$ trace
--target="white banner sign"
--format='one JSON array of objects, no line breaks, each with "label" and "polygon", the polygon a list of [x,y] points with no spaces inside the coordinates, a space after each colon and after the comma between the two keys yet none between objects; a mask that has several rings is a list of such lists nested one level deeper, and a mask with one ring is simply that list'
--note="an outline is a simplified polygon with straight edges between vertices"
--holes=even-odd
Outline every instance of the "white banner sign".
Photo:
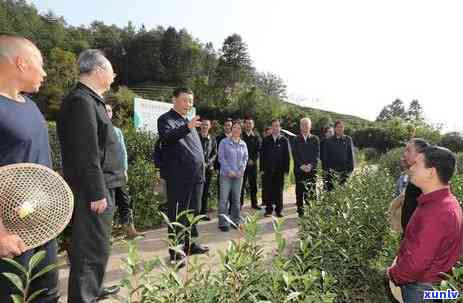
[{"label": "white banner sign", "polygon": [[169,103],[150,100],[139,98],[134,98],[134,126],[138,129],[142,129],[156,133],[157,133],[157,119],[163,114],[167,112],[172,108],[173,104]]}]

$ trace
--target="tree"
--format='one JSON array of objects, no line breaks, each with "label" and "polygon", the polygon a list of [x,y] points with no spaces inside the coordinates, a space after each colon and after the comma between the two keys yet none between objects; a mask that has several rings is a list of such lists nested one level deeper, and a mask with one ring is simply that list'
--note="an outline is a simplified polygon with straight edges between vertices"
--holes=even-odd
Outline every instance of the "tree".
[{"label": "tree", "polygon": [[378,116],[376,120],[379,121],[386,121],[390,120],[394,118],[406,119],[407,117],[407,112],[405,111],[405,107],[403,102],[399,99],[394,100],[391,104],[384,107]]},{"label": "tree", "polygon": [[463,152],[463,134],[458,132],[451,132],[444,135],[439,143],[439,145],[440,145],[449,149],[455,153],[458,153]]},{"label": "tree", "polygon": [[269,96],[277,97],[278,98],[284,100],[287,98],[286,91],[286,86],[282,78],[276,75],[269,72],[265,73],[261,73],[257,72],[255,76],[256,84],[263,92]]},{"label": "tree", "polygon": [[77,79],[76,60],[74,53],[63,50],[59,48],[54,48],[50,51],[49,62],[46,69],[47,75],[46,81],[38,96],[40,106],[47,119],[54,120],[61,104],[61,100]]},{"label": "tree", "polygon": [[421,121],[424,119],[423,110],[422,106],[421,105],[418,100],[414,99],[410,104],[407,113],[407,120],[412,121]]},{"label": "tree", "polygon": [[251,78],[252,72],[253,71],[252,62],[248,53],[247,45],[243,41],[240,35],[234,34],[225,39],[221,50],[221,54],[216,71],[216,84],[222,87],[229,87],[234,88],[235,85],[240,82],[244,82]]}]

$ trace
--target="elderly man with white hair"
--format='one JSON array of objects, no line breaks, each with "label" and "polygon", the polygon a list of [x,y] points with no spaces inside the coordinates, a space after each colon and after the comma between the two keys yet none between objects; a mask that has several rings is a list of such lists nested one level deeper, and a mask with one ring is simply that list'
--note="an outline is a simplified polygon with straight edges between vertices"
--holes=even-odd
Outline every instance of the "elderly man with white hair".
[{"label": "elderly man with white hair", "polygon": [[294,164],[294,172],[296,183],[296,198],[297,210],[299,217],[302,217],[304,213],[304,204],[315,197],[316,191],[316,174],[317,164],[320,152],[320,146],[318,137],[310,133],[311,129],[311,119],[306,117],[300,120],[300,134],[292,142],[292,152]]},{"label": "elderly man with white hair", "polygon": [[[107,114],[103,94],[109,90],[115,76],[111,64],[101,51],[93,49],[89,49],[80,54],[78,59],[79,81],[69,94],[65,97],[61,106],[57,126],[62,155],[64,177],[71,187],[75,196],[75,207],[72,225],[69,287],[68,302],[92,303],[102,296],[102,284],[110,251],[110,238],[112,226],[113,213],[115,206],[115,188],[124,185],[125,181],[121,146],[118,142],[117,136],[113,126]],[[118,292],[117,288],[110,291],[106,289],[104,294]]]}]

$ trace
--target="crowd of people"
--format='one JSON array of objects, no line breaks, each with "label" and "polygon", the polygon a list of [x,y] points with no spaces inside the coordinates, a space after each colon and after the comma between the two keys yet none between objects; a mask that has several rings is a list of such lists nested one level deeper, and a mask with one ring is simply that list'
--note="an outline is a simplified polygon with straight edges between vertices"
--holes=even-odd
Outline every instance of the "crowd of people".
[{"label": "crowd of people", "polygon": [[[172,223],[178,222],[189,228],[187,234],[175,224],[169,224],[169,238],[180,247],[169,249],[170,259],[175,266],[183,267],[187,255],[207,253],[209,248],[197,242],[198,228],[188,220],[188,213],[200,214],[208,221],[208,196],[213,174],[218,175],[218,228],[224,233],[241,225],[240,211],[247,187],[250,195],[251,207],[258,210],[265,206],[265,216],[284,217],[284,180],[290,169],[290,159],[293,158],[297,209],[299,216],[304,216],[304,206],[316,197],[316,176],[320,160],[325,190],[330,191],[338,185],[343,186],[354,169],[354,151],[352,139],[345,135],[343,121],[337,121],[333,128],[324,129],[321,139],[311,133],[311,120],[307,117],[300,120],[300,135],[286,136],[282,134],[280,120],[274,119],[261,137],[254,128],[254,120],[245,116],[244,121],[227,119],[223,123],[223,133],[210,136],[211,121],[200,117],[186,118],[194,103],[194,94],[189,88],[178,88],[173,91],[173,108],[158,118],[159,139],[154,148],[154,158],[166,183],[167,191],[167,216]],[[90,49],[82,52],[77,61],[79,80],[62,102],[57,122],[58,137],[60,142],[64,177],[74,194],[75,204],[70,233],[71,243],[68,303],[92,303],[110,294],[117,292],[117,288],[104,288],[102,284],[110,252],[110,241],[114,210],[118,207],[122,223],[127,227],[127,236],[132,237],[140,235],[134,228],[132,206],[126,190],[127,178],[127,159],[122,133],[111,123],[112,111],[103,98],[116,76],[111,64],[101,51]],[[442,280],[441,272],[448,272],[460,257],[463,245],[462,214],[460,205],[450,190],[449,182],[455,171],[456,163],[455,155],[447,149],[431,145],[420,139],[412,139],[406,146],[402,164],[407,171],[398,181],[397,194],[403,196],[400,219],[403,233],[396,262],[387,271],[388,278],[401,287],[405,302],[422,302],[423,292]],[[50,152],[46,122],[38,107],[27,95],[38,91],[46,75],[40,50],[30,40],[17,36],[0,34],[0,166],[17,163],[34,163],[51,167]],[[44,250],[47,256],[34,270],[33,275],[57,261],[57,247],[55,239],[34,249],[26,250],[21,238],[7,230],[0,217],[0,257],[14,257],[23,265],[27,265],[35,252]],[[55,268],[31,282],[29,292],[45,289],[36,302],[58,302],[58,272]],[[10,296],[18,290],[4,275],[0,275],[0,298],[2,302],[12,302]],[[20,274],[12,264],[0,259],[0,273],[10,272]],[[257,197],[258,174],[262,174],[262,201],[260,206]]]},{"label": "crowd of people", "polygon": [[[157,160],[161,176],[166,180],[168,217],[171,222],[179,222],[188,227],[187,213],[202,214],[205,221],[209,221],[208,208],[208,200],[212,176],[216,172],[218,183],[218,229],[226,233],[232,228],[238,228],[241,223],[240,211],[243,205],[246,189],[248,189],[252,208],[258,210],[265,208],[264,216],[283,217],[283,197],[285,176],[290,172],[290,153],[294,162],[294,174],[296,182],[296,200],[298,215],[304,216],[304,205],[316,196],[317,168],[320,159],[327,191],[332,190],[337,182],[342,186],[354,169],[354,150],[352,139],[344,133],[344,125],[342,121],[335,121],[334,130],[329,127],[323,132],[327,135],[321,140],[311,133],[311,120],[307,117],[300,120],[300,135],[288,136],[283,135],[279,119],[272,120],[271,125],[264,133],[262,138],[254,127],[253,117],[246,117],[242,120],[225,119],[222,132],[213,137],[210,133],[211,122],[208,118],[193,117],[190,121],[186,118],[194,103],[194,94],[189,88],[177,88],[173,94],[173,108],[158,119],[159,140],[153,156]],[[181,243],[185,254],[207,253],[210,249],[190,240],[198,235],[197,227],[193,224],[191,233],[187,235],[179,235],[179,231],[171,228],[169,232],[171,239]],[[184,258],[171,248],[170,255],[172,263],[178,263],[180,267]],[[262,177],[262,201],[260,206],[257,197],[259,173]]]}]

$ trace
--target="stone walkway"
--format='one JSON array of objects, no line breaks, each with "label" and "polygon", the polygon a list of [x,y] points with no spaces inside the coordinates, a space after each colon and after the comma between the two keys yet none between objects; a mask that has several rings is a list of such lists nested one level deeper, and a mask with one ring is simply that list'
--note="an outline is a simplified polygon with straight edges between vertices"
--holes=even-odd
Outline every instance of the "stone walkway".
[{"label": "stone walkway", "polygon": [[[208,263],[209,267],[219,263],[219,256],[218,251],[225,251],[228,246],[229,241],[240,237],[240,232],[236,230],[232,229],[228,232],[221,232],[217,227],[217,212],[208,214],[212,220],[208,222],[199,223],[200,243],[209,247],[210,251],[208,255],[199,256],[201,262]],[[167,228],[163,226],[157,229],[147,231],[145,238],[138,240],[137,245],[140,257],[146,260],[158,257],[162,258],[168,263],[167,242]],[[117,284],[126,276],[125,272],[121,268],[123,258],[127,257],[127,247],[123,242],[113,243],[112,250],[105,277],[105,285],[109,286]],[[285,217],[284,230],[284,235],[288,243],[297,236],[297,217],[294,190],[292,187],[284,194],[285,202],[283,213]],[[271,253],[275,246],[275,239],[273,231],[272,217],[266,218],[263,217],[259,222],[261,228],[259,244],[263,246],[265,253]],[[62,256],[60,260],[61,266],[59,271],[60,279],[60,286],[62,297],[60,302],[67,302],[67,286],[69,270],[67,265],[65,256]],[[243,208],[242,213],[243,217],[244,215],[256,212],[247,205]],[[100,302],[107,303],[120,301],[113,299],[108,299]],[[122,289],[120,295],[123,296],[127,293]]]}]

